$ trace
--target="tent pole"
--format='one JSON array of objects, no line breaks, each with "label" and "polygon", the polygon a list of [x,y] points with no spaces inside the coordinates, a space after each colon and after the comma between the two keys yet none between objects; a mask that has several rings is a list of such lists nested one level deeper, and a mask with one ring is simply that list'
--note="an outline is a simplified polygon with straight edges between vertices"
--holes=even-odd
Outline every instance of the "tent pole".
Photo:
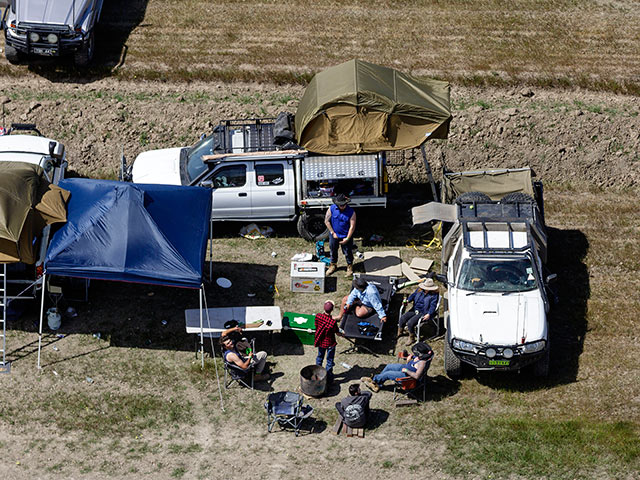
[{"label": "tent pole", "polygon": [[46,290],[46,272],[42,277],[41,302],[40,310],[39,329],[38,349],[37,366],[38,369],[41,369],[41,352],[42,338],[43,324],[44,302]]},{"label": "tent pole", "polygon": [[425,146],[423,142],[420,147],[425,165],[427,173],[428,178],[431,186],[433,201],[438,201],[436,186],[432,173],[430,165],[427,159]]},{"label": "tent pole", "polygon": [[[212,352],[212,356],[215,369],[220,401],[221,409],[224,413],[224,406],[220,381],[220,379],[217,367],[215,349],[215,343],[212,337],[210,337],[211,346]],[[204,284],[201,284],[202,294],[204,298],[204,303],[206,311],[207,317],[207,322],[208,328],[211,328],[211,324],[208,309],[208,305],[206,299],[206,295],[204,289]],[[222,352],[220,357],[223,358]]]},{"label": "tent pole", "polygon": [[202,283],[199,293],[199,306],[200,328],[200,342],[201,364],[201,369],[204,370],[204,362],[203,339],[203,295],[204,289]]},{"label": "tent pole", "polygon": [[213,221],[210,216],[210,221],[209,242],[209,282],[213,282],[213,277],[212,279],[213,271],[212,273],[213,255]]}]

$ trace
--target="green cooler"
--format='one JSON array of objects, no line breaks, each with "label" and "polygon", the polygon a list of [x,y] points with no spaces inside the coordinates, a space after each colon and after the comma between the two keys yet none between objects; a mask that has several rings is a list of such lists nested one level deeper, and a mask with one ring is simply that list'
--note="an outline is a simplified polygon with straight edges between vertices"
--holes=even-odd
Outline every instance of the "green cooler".
[{"label": "green cooler", "polygon": [[291,312],[285,312],[283,318],[283,331],[285,340],[295,343],[301,343],[307,345],[314,345],[315,329],[315,315],[311,315]]}]

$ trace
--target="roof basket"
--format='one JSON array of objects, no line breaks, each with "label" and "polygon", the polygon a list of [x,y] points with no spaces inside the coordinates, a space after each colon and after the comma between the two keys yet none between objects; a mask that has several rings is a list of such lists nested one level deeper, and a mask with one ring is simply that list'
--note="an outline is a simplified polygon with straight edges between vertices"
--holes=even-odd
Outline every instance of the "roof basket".
[{"label": "roof basket", "polygon": [[278,149],[274,142],[274,128],[275,118],[263,118],[223,120],[213,129],[214,143],[213,154],[226,153],[241,153],[263,151],[272,151]]}]

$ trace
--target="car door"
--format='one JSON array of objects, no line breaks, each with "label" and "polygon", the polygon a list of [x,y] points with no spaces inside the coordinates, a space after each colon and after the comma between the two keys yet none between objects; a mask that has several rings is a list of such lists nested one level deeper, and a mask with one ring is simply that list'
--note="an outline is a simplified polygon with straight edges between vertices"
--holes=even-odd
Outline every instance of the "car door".
[{"label": "car door", "polygon": [[293,168],[291,163],[287,160],[255,161],[253,167],[254,171],[252,177],[252,218],[257,219],[279,218],[283,219],[293,217],[295,210]]},{"label": "car door", "polygon": [[208,179],[212,188],[212,217],[215,220],[232,219],[246,219],[250,217],[251,213],[251,207],[250,184],[248,180],[249,173],[251,170],[251,162],[236,162],[238,163],[224,164],[215,169],[212,174]]}]

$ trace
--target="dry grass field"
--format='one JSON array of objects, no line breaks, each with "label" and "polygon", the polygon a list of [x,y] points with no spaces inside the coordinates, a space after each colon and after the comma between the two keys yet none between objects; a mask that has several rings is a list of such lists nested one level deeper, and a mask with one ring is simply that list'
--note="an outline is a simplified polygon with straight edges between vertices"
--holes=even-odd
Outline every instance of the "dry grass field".
[{"label": "dry grass field", "polygon": [[[435,352],[426,403],[396,409],[389,389],[373,396],[374,414],[364,439],[336,437],[330,431],[336,417],[334,403],[345,395],[348,384],[394,360],[393,324],[375,352],[337,355],[337,383],[324,398],[309,400],[316,411],[300,437],[287,432],[267,433],[263,405],[267,392],[298,388],[300,368],[314,362],[314,348],[286,342],[280,334],[273,336],[273,380],[255,390],[219,388],[220,365],[207,356],[204,372],[194,354],[194,338],[184,332],[184,309],[198,307],[195,291],[94,281],[88,302],[74,303],[79,317],[62,321],[62,336],[45,335],[42,371],[36,368],[37,306],[30,305],[19,320],[10,322],[6,345],[12,374],[0,376],[0,477],[8,479],[61,478],[307,479],[342,478],[542,479],[640,479],[640,351],[637,327],[640,310],[639,116],[640,74],[640,6],[637,0],[559,0],[499,2],[494,0],[404,1],[303,1],[106,0],[95,65],[82,73],[66,62],[38,61],[13,67],[0,58],[0,97],[8,97],[7,121],[32,121],[67,145],[72,170],[85,176],[113,176],[121,148],[130,156],[146,149],[188,144],[220,119],[235,115],[272,115],[283,109],[294,109],[303,86],[316,71],[355,57],[453,83],[452,139],[432,144],[428,154],[438,169],[445,158],[452,168],[533,165],[546,183],[546,216],[550,231],[550,270],[558,274],[559,303],[551,313],[551,373],[546,380],[535,380],[526,372],[504,375],[480,374],[453,381],[444,376],[442,338],[431,342]],[[349,282],[341,275],[326,295],[292,294],[289,290],[289,257],[312,246],[297,237],[293,226],[278,226],[274,238],[251,241],[237,236],[238,225],[216,225],[213,274],[233,280],[232,290],[206,285],[209,306],[273,304],[285,311],[317,312],[326,296],[337,300],[348,291]],[[358,217],[362,250],[400,249],[404,261],[419,255],[439,260],[438,250],[413,250],[406,243],[424,231],[411,228],[403,188],[424,179],[420,158],[392,165],[394,208]],[[381,245],[366,242],[374,232],[385,237]],[[536,90],[532,99],[519,94],[522,88]],[[392,306],[397,316],[400,295]],[[338,352],[349,345],[341,339]]]}]

